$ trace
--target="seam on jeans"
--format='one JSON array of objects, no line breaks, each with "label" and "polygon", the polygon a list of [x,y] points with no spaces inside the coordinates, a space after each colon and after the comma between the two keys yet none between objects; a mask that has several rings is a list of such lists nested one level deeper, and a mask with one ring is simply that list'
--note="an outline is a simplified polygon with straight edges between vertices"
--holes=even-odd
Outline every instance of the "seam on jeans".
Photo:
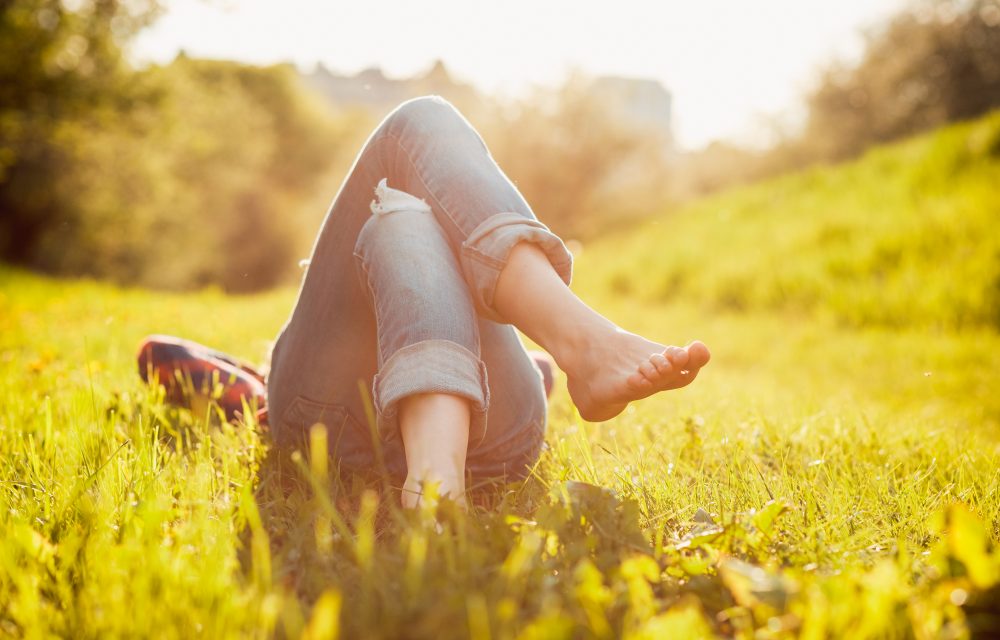
[{"label": "seam on jeans", "polygon": [[[505,264],[505,262],[487,254],[472,245],[463,245],[462,250],[469,258],[475,259],[489,266],[497,268],[502,268]],[[553,267],[557,267],[568,266],[572,264],[572,259],[553,260],[543,244],[532,239],[525,239],[524,241],[536,243],[543,250]]]},{"label": "seam on jeans", "polygon": [[463,254],[482,263],[491,268],[499,270],[504,266],[504,262],[477,249],[468,245],[463,245],[462,250]]},{"label": "seam on jeans", "polygon": [[369,273],[363,258],[355,252],[354,256],[358,258],[358,262],[364,274],[364,279],[368,289],[371,311],[375,318],[376,328],[376,344],[379,366],[384,359],[382,349],[382,345],[380,337],[382,332],[380,317],[377,308],[377,304]]},{"label": "seam on jeans", "polygon": [[[429,187],[421,175],[416,165],[400,137],[391,132],[387,131],[381,137],[389,137],[396,141],[397,146],[413,169],[414,174],[429,196],[437,205],[447,219],[465,239],[460,248],[463,252],[467,249],[474,252],[469,257],[482,257],[479,261],[496,269],[502,269],[505,263],[485,254],[465,243],[471,233],[465,233],[452,214]],[[542,225],[536,218],[525,216],[521,212],[505,211],[490,214],[486,219],[506,213],[511,213],[524,217],[526,222],[533,221]],[[563,266],[572,264],[572,259],[551,264]],[[484,141],[480,138],[480,142],[488,156],[492,159]],[[485,222],[484,219],[476,228]]]},{"label": "seam on jeans", "polygon": [[[480,444],[486,440],[488,429],[488,419],[490,407],[492,400],[489,387],[488,370],[485,362],[480,355],[477,363],[480,376],[480,384],[483,397],[483,406],[481,411],[477,412],[481,414],[482,424],[482,432],[477,444]],[[478,340],[478,321],[476,323],[477,338]]]},{"label": "seam on jeans", "polygon": [[[382,404],[379,391],[380,387],[380,377],[378,371],[373,375],[372,386],[372,408],[375,414],[375,433],[380,442],[386,443],[392,439],[392,435],[393,429],[383,428],[384,423],[393,421],[396,415],[387,415],[380,407]],[[381,365],[378,370],[381,371]]]},{"label": "seam on jeans", "polygon": [[[406,101],[406,102],[419,101],[422,97],[443,106],[447,106],[455,116],[457,116],[475,135],[481,147],[489,154],[489,149],[481,135],[475,128],[468,119],[455,105],[439,94],[426,94],[423,96],[419,96]],[[389,115],[394,115],[395,113]]]},{"label": "seam on jeans", "polygon": [[[447,349],[456,349],[475,363],[477,367],[485,366],[481,356],[455,341],[444,338],[426,338],[399,348],[393,355],[391,359],[398,357],[409,356],[414,353],[418,354],[423,350],[433,347],[434,345],[426,344],[431,342],[448,344]],[[380,366],[380,374],[384,372],[383,369],[390,363],[386,362],[383,366]],[[484,396],[489,395],[484,388]],[[406,350],[406,354],[400,355]]]},{"label": "seam on jeans", "polygon": [[[515,222],[528,228],[524,236],[517,240],[534,243],[543,250],[548,260],[553,267],[560,267],[572,265],[572,257],[555,260],[555,254],[559,253],[556,249],[561,240],[540,221],[535,218],[527,218],[518,212],[510,211],[506,211],[497,213],[483,221],[473,230],[462,244],[462,253],[471,257],[478,257],[480,262],[501,270],[506,264],[508,255],[501,259],[487,253],[478,248],[477,244],[487,238],[498,230]],[[497,216],[513,216],[513,219],[505,219],[502,224],[489,226],[490,221]],[[477,237],[475,243],[469,243],[473,236]]]},{"label": "seam on jeans", "polygon": [[441,202],[423,179],[417,166],[403,143],[401,138],[392,133],[387,131],[383,136],[393,138],[396,142],[397,146],[413,169],[413,173],[431,198],[437,205],[451,224],[455,227],[459,234],[467,237],[465,233],[452,214]]},{"label": "seam on jeans", "polygon": [[[357,435],[362,433],[364,429],[359,421],[354,416],[347,405],[342,403],[320,402],[297,393],[293,398],[292,402],[285,408],[275,424],[279,425],[286,441],[308,435],[308,427],[312,425],[305,422],[291,420],[294,411],[298,410],[302,413],[306,414],[310,413],[310,408],[314,409],[318,407],[343,412],[343,418],[339,424],[319,421],[326,427],[328,432],[337,430],[337,438],[329,450],[339,452],[341,443],[345,435],[352,431]],[[343,459],[338,459],[337,464],[341,463]],[[308,447],[308,443],[306,442],[302,445]],[[292,432],[289,436],[288,431]]]}]

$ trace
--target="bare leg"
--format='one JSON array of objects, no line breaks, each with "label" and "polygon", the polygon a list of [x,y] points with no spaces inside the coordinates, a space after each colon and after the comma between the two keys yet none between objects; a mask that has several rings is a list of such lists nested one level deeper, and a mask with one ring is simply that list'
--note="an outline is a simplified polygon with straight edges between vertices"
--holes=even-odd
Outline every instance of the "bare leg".
[{"label": "bare leg", "polygon": [[402,493],[402,506],[412,508],[420,505],[424,483],[436,483],[439,496],[448,496],[465,506],[465,466],[471,416],[469,402],[466,398],[446,393],[423,393],[407,396],[400,401],[399,414],[399,425],[407,462],[407,476]]},{"label": "bare leg", "polygon": [[497,284],[494,301],[496,309],[508,320],[551,353],[560,367],[567,373],[569,392],[582,417],[595,422],[607,420],[622,412],[629,402],[666,390],[687,386],[711,357],[707,347],[698,340],[684,347],[666,346],[621,329],[592,309],[572,292],[555,271],[543,251],[533,244],[521,242],[512,249]]}]

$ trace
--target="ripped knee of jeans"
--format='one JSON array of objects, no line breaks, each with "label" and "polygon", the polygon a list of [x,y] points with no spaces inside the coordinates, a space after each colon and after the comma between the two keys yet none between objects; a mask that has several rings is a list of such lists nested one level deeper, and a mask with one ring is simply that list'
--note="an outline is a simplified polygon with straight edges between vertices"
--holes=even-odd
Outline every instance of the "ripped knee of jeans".
[{"label": "ripped knee of jeans", "polygon": [[432,209],[424,200],[406,192],[392,188],[387,185],[387,178],[382,178],[375,189],[375,198],[370,205],[371,210],[374,215],[386,215],[393,212],[402,210],[419,211],[430,213]]}]

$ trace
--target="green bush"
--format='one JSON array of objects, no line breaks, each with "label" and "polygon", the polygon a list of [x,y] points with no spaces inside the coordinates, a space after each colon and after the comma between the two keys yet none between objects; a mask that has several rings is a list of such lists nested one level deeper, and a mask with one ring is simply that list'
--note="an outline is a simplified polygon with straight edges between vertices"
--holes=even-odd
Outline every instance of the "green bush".
[{"label": "green bush", "polygon": [[817,159],[840,159],[856,155],[867,147],[954,122],[976,117],[1000,106],[1000,5],[994,0],[934,0],[914,3],[878,29],[870,32],[864,58],[854,66],[830,65],[808,99],[809,116],[801,144]]},{"label": "green bush", "polygon": [[358,131],[368,130],[365,116],[334,113],[306,90],[291,66],[257,67],[228,62],[192,60],[182,55],[169,65],[131,71],[121,61],[118,33],[126,17],[138,25],[155,7],[129,13],[115,2],[87,3],[73,13],[57,2],[19,0],[0,7],[0,183],[0,259],[53,273],[95,276],[166,289],[219,285],[234,292],[274,286],[288,277],[311,240],[316,215],[307,218],[302,211],[321,213],[332,188],[322,180],[348,151],[353,153]]}]

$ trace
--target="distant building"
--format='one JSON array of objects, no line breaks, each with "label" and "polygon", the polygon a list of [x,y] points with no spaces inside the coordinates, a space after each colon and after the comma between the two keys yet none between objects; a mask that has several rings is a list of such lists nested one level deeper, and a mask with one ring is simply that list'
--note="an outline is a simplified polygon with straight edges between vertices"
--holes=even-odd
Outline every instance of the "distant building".
[{"label": "distant building", "polygon": [[341,106],[359,106],[367,109],[380,118],[403,101],[420,95],[437,94],[452,102],[461,109],[472,108],[480,102],[480,97],[471,85],[455,81],[447,71],[442,61],[438,59],[426,73],[410,78],[389,78],[376,66],[352,75],[343,75],[332,72],[322,64],[318,64],[313,72],[302,75],[306,83],[334,104]]},{"label": "distant building", "polygon": [[[413,97],[430,94],[440,95],[452,102],[467,115],[476,113],[486,103],[472,85],[453,80],[442,61],[438,60],[425,73],[409,78],[388,78],[379,67],[368,68],[352,75],[336,74],[320,63],[311,73],[303,74],[305,82],[336,106],[355,106],[367,109],[376,117],[382,117],[401,102]],[[600,76],[593,80],[589,90],[606,99],[609,106],[617,110],[620,117],[648,131],[658,131],[662,136],[664,156],[674,153],[672,125],[672,96],[657,80],[614,76]]]}]

